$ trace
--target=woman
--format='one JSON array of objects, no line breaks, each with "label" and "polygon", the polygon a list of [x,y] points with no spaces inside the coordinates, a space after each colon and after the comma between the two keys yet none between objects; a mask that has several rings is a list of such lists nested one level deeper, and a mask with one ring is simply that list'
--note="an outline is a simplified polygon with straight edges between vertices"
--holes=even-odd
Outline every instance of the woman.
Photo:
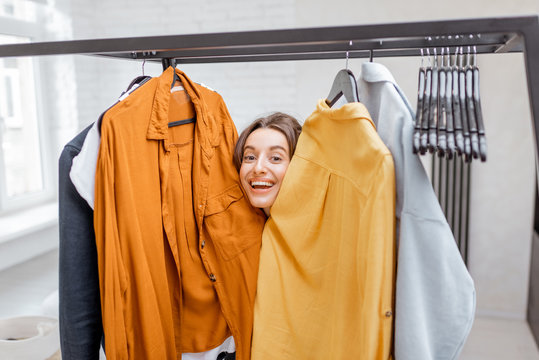
[{"label": "woman", "polygon": [[301,126],[295,118],[284,113],[277,112],[268,116],[257,119],[241,133],[236,145],[234,155],[234,163],[239,172],[241,184],[251,204],[255,207],[263,209],[266,215],[269,216],[271,207],[275,201],[290,161],[295,150],[297,141],[301,131]]},{"label": "woman", "polygon": [[[306,121],[296,149],[288,145],[284,133],[271,128],[251,131],[245,141],[240,169],[240,180],[252,205],[272,211],[263,229],[254,309],[251,360],[344,359],[390,359],[392,346],[395,252],[395,191],[392,155],[377,134],[366,108],[361,103],[351,103],[332,109],[321,99],[316,109]],[[295,150],[294,161],[289,163],[290,156]]]}]

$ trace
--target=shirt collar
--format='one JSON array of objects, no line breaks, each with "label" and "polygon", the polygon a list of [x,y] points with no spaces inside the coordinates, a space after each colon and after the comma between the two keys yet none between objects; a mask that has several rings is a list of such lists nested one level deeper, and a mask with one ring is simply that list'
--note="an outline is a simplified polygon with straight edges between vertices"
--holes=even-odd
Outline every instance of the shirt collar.
[{"label": "shirt collar", "polygon": [[317,111],[322,114],[329,118],[337,120],[342,119],[347,119],[362,118],[370,122],[375,129],[376,127],[367,109],[363,103],[357,102],[347,103],[337,108],[330,108],[324,99],[319,99],[317,106]]},{"label": "shirt collar", "polygon": [[209,135],[206,141],[201,142],[203,147],[210,146],[208,140],[213,139],[215,136],[213,129],[216,127],[209,124],[211,117],[199,89],[183,71],[169,67],[157,78],[158,83],[156,88],[152,106],[152,110],[147,133],[147,139],[152,140],[168,140],[168,134],[169,109],[170,95],[170,91],[174,77],[175,71],[184,88],[194,105],[196,114],[196,128],[203,133]]},{"label": "shirt collar", "polygon": [[369,62],[363,62],[362,64],[361,75],[360,75],[363,80],[367,82],[384,82],[384,81],[396,84],[395,80],[393,76],[387,68],[383,65],[379,63]]}]

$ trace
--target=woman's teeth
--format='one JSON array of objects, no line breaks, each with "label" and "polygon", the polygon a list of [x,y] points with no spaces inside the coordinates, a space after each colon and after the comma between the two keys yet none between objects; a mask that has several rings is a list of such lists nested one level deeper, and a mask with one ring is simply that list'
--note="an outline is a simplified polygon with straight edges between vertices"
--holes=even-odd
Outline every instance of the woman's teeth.
[{"label": "woman's teeth", "polygon": [[256,189],[257,188],[268,188],[273,186],[274,184],[270,182],[260,181],[255,181],[251,182],[251,187]]}]

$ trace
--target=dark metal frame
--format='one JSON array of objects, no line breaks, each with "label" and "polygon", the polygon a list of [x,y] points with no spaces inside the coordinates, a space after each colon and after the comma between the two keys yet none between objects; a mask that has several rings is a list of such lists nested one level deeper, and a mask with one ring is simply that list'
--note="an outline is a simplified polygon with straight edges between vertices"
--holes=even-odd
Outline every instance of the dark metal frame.
[{"label": "dark metal frame", "polygon": [[[0,57],[82,54],[134,60],[160,61],[164,68],[175,64],[298,60],[358,58],[404,56],[419,56],[421,48],[466,46],[475,44],[477,53],[524,52],[529,98],[532,111],[536,156],[539,146],[539,16],[526,16],[521,17],[509,17],[418,22],[352,26],[233,32],[82,40],[0,45]],[[440,200],[449,219],[454,222],[457,229],[461,229],[460,215],[452,215],[457,207],[453,198],[458,195],[435,184],[443,193]],[[450,183],[458,191],[462,185],[462,180],[441,178],[460,173],[464,169],[457,166],[453,169],[439,165],[445,176],[440,172],[438,182]],[[460,212],[469,209],[456,209]],[[468,256],[466,250],[462,256]]]},{"label": "dark metal frame", "polygon": [[428,47],[477,45],[477,53],[524,52],[529,97],[532,113],[537,155],[539,132],[539,16],[509,17],[418,22],[349,26],[216,33],[82,40],[0,45],[0,57],[79,54],[93,55],[124,59],[131,59],[163,62],[163,59],[175,59],[177,64],[194,63],[239,62],[323,59],[343,59],[347,53],[350,58],[405,56],[419,56],[419,49]]},{"label": "dark metal frame", "polygon": [[[82,54],[124,59],[158,61],[165,67],[171,64],[202,63],[301,60],[357,58],[403,56],[419,56],[421,48],[466,46],[476,45],[477,53],[524,52],[530,106],[532,111],[536,158],[538,149],[539,129],[539,16],[533,16],[451,20],[351,26],[215,33],[66,41],[0,45],[0,57]],[[462,188],[462,177],[469,177],[469,173],[454,161],[453,168],[448,165],[445,171],[445,182]],[[445,192],[442,197],[443,205],[451,221],[458,222],[454,214],[457,210],[452,197],[463,196]],[[467,232],[467,223],[459,222],[456,226],[460,229],[458,237]],[[462,201],[466,203],[469,196],[466,184],[465,197]],[[462,255],[466,258],[467,247]]]},{"label": "dark metal frame", "polygon": [[522,51],[522,43],[518,38],[529,27],[537,24],[537,17],[519,17],[517,18],[497,18],[422,22],[351,26],[217,33],[83,40],[7,45],[0,47],[0,56],[24,56],[70,54],[88,54],[133,59],[159,60],[163,58],[176,58],[179,63],[259,61],[342,58],[343,52],[350,51],[350,57],[368,57],[372,49],[374,57],[401,56],[418,56],[418,48],[463,45],[477,45],[477,53],[489,53],[501,51]]}]

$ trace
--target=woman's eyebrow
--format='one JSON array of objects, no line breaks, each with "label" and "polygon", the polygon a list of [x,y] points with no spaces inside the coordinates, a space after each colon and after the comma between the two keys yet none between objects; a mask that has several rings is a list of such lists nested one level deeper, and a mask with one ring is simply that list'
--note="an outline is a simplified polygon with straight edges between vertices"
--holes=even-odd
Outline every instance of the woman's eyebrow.
[{"label": "woman's eyebrow", "polygon": [[[286,152],[286,148],[280,145],[275,145],[270,147],[270,150],[274,150],[279,149]],[[255,150],[255,147],[251,145],[245,145],[244,147],[244,151],[247,150]]]}]

